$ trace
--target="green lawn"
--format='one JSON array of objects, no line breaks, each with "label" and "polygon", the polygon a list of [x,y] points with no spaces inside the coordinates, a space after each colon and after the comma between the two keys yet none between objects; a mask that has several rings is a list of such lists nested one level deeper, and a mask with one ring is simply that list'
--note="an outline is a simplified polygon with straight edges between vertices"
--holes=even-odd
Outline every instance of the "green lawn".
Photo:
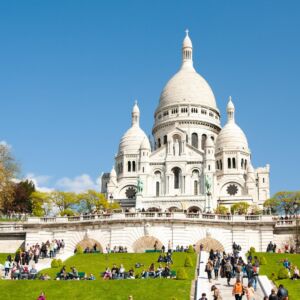
[{"label": "green lawn", "polygon": [[[260,275],[268,275],[269,279],[273,279],[276,285],[282,284],[288,289],[290,297],[288,298],[291,300],[298,300],[300,291],[300,280],[293,281],[289,279],[281,280],[277,280],[277,276],[279,269],[283,267],[282,261],[286,258],[290,261],[292,265],[297,265],[298,269],[300,266],[300,254],[287,254],[281,253],[283,254],[267,253],[256,253],[255,255],[259,256],[264,256],[267,261],[267,265],[261,265],[260,270]],[[275,277],[271,275],[275,273]]]},{"label": "green lawn", "polygon": [[[134,300],[188,300],[191,286],[191,281],[194,277],[195,272],[196,258],[196,254],[176,253],[173,254],[174,263],[171,268],[173,270],[183,267],[186,256],[190,255],[193,261],[194,267],[186,268],[189,280],[160,279],[110,280],[105,281],[100,277],[99,273],[104,271],[107,266],[111,267],[114,263],[118,266],[122,263],[127,270],[138,262],[144,264],[146,269],[153,261],[158,266],[157,260],[159,253],[131,254],[119,254],[86,254],[76,255],[64,262],[68,271],[71,266],[75,266],[78,271],[83,271],[87,273],[93,273],[96,277],[96,281],[41,281],[37,280],[33,281],[6,281],[4,280],[0,281],[1,298],[6,299],[36,299],[41,290],[46,292],[47,300],[56,299],[74,299],[127,300],[128,295],[133,295]],[[49,269],[42,272],[47,273],[53,278],[59,269]],[[143,267],[134,270],[139,274],[143,271]]]},{"label": "green lawn", "polygon": [[[4,264],[4,261],[5,263],[7,256],[10,254],[8,253],[0,253],[0,264]],[[14,254],[11,254],[12,258],[14,258]]]}]

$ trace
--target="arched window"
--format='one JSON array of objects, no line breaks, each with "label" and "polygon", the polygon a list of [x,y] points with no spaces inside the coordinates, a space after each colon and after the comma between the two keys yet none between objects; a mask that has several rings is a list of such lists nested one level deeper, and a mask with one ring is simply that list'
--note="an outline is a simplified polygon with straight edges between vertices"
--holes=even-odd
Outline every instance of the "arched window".
[{"label": "arched window", "polygon": [[228,169],[231,169],[231,158],[229,158],[227,159],[228,165]]},{"label": "arched window", "polygon": [[244,165],[245,171],[247,168],[247,160],[245,158]]},{"label": "arched window", "polygon": [[164,144],[167,144],[167,135],[165,135],[163,141]]},{"label": "arched window", "polygon": [[192,133],[192,137],[191,138],[192,142],[192,146],[198,149],[198,134],[196,133]]},{"label": "arched window", "polygon": [[235,158],[232,158],[232,168],[234,168],[235,170],[236,166],[236,162]]},{"label": "arched window", "polygon": [[180,181],[181,169],[177,167],[173,168],[172,170],[174,177],[174,189],[179,189],[180,187]]},{"label": "arched window", "polygon": [[196,179],[194,182],[194,195],[198,195],[198,182]]},{"label": "arched window", "polygon": [[161,146],[161,141],[159,137],[158,139],[158,148],[162,147]]},{"label": "arched window", "polygon": [[156,182],[156,197],[159,197],[160,191],[160,183],[158,182]]},{"label": "arched window", "polygon": [[241,162],[241,167],[243,170],[244,166],[244,159],[242,157]]},{"label": "arched window", "polygon": [[216,161],[216,168],[219,169],[219,161]]},{"label": "arched window", "polygon": [[222,160],[220,160],[220,168],[222,171]]},{"label": "arched window", "polygon": [[136,170],[136,164],[134,160],[132,163],[132,171],[135,172]]},{"label": "arched window", "polygon": [[207,138],[206,134],[203,134],[201,138],[201,147],[204,151],[205,143]]},{"label": "arched window", "polygon": [[132,162],[128,161],[128,172],[131,172],[131,163]]}]

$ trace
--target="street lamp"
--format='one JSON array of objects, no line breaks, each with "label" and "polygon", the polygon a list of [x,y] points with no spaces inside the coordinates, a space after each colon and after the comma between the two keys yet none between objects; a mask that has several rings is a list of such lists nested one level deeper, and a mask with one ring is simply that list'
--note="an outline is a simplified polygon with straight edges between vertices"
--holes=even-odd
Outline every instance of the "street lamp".
[{"label": "street lamp", "polygon": [[[296,201],[293,206],[294,207],[294,211],[296,216],[296,220],[295,235],[295,249],[296,253],[300,253],[300,247],[299,230],[299,222],[298,213],[297,213],[299,208],[299,204]],[[295,200],[297,201],[299,199]]]}]

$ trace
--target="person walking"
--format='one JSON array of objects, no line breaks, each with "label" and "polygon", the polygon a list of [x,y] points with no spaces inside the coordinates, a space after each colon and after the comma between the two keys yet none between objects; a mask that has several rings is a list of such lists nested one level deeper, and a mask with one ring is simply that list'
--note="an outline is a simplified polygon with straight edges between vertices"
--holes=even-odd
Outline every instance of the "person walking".
[{"label": "person walking", "polygon": [[230,285],[230,281],[232,276],[232,266],[230,262],[230,260],[227,260],[224,266],[225,276],[227,278],[227,282],[228,286]]},{"label": "person walking", "polygon": [[277,294],[278,298],[278,300],[288,300],[288,293],[287,288],[286,290],[282,284],[280,284],[278,290]]},{"label": "person walking", "polygon": [[271,293],[268,298],[268,300],[279,300],[279,299],[274,288],[273,290],[272,288]]},{"label": "person walking", "polygon": [[238,280],[237,278],[236,282],[233,287],[232,294],[234,297],[235,295],[235,300],[242,300],[243,294],[243,286],[239,278]]},{"label": "person walking", "polygon": [[211,291],[213,292],[213,300],[222,300],[222,297],[219,289],[214,285],[211,287]]},{"label": "person walking", "polygon": [[208,260],[208,261],[205,268],[205,272],[207,272],[207,274],[209,282],[211,282],[212,276],[213,264],[211,260]]},{"label": "person walking", "polygon": [[246,294],[247,300],[255,300],[255,292],[253,287],[251,283],[248,283],[248,287],[246,289]]},{"label": "person walking", "polygon": [[218,257],[217,256],[214,260],[213,266],[214,272],[215,280],[218,280],[220,265],[220,261]]}]

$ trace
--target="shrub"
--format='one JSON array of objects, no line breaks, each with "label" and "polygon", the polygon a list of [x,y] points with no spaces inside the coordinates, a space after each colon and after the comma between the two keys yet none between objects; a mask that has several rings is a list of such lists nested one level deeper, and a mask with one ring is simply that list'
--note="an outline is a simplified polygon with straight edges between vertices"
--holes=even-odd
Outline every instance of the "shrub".
[{"label": "shrub", "polygon": [[59,266],[57,259],[53,259],[51,262],[51,268],[58,268]]},{"label": "shrub", "polygon": [[81,246],[79,244],[76,248],[76,254],[83,254],[83,250]]},{"label": "shrub", "polygon": [[190,256],[187,256],[185,259],[184,267],[193,267],[193,263]]},{"label": "shrub", "polygon": [[60,214],[62,216],[74,216],[75,215],[73,210],[69,209],[67,209],[63,210]]},{"label": "shrub", "polygon": [[265,257],[263,256],[259,258],[260,265],[266,265],[267,263],[267,261]]},{"label": "shrub", "polygon": [[250,250],[249,250],[252,254],[256,252],[256,249],[254,247],[250,247]]},{"label": "shrub", "polygon": [[194,253],[195,251],[195,250],[192,245],[189,245],[188,250],[187,248],[187,253]]},{"label": "shrub", "polygon": [[57,259],[58,267],[62,267],[63,265],[63,263],[61,259]]},{"label": "shrub", "polygon": [[176,279],[179,280],[186,280],[188,278],[187,275],[186,270],[183,268],[179,268],[177,272],[177,273]]},{"label": "shrub", "polygon": [[287,279],[289,278],[289,274],[287,269],[285,268],[281,268],[278,272],[278,276],[277,274],[278,279]]}]

